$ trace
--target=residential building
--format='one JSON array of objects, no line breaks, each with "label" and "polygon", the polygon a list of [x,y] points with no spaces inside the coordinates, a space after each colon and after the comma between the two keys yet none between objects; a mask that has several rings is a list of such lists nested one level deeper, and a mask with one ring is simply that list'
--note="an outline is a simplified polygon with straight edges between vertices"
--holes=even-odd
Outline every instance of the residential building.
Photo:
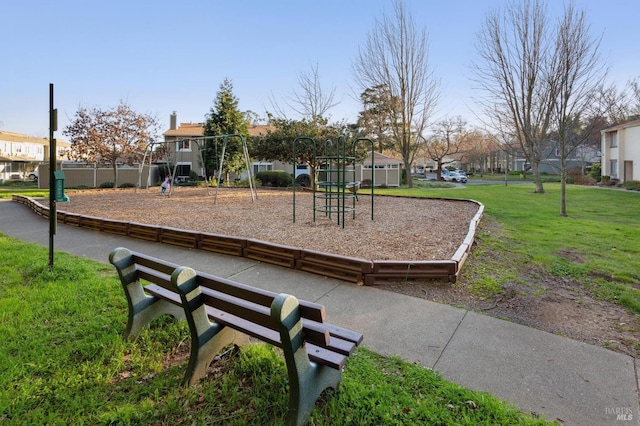
[{"label": "residential building", "polygon": [[601,161],[602,175],[621,182],[640,179],[640,119],[630,121],[601,130],[601,146],[602,156]]},{"label": "residential building", "polygon": [[[205,177],[204,163],[203,158],[201,158],[201,151],[204,147],[204,123],[193,123],[193,122],[177,124],[177,115],[174,111],[170,116],[170,128],[163,134],[169,153],[169,163],[176,168],[176,177],[180,180],[185,180],[193,169],[200,177]],[[257,171],[274,170],[274,162],[257,161],[252,163],[254,175]],[[271,128],[269,125],[255,125],[249,127],[249,136],[258,136],[266,134],[267,130]],[[222,138],[218,141],[222,144]]]},{"label": "residential building", "polygon": [[[49,161],[49,139],[29,136],[25,134],[4,131],[0,131],[0,181],[27,179],[37,168],[41,164]],[[70,146],[68,142],[56,138],[56,156],[61,157]]]}]

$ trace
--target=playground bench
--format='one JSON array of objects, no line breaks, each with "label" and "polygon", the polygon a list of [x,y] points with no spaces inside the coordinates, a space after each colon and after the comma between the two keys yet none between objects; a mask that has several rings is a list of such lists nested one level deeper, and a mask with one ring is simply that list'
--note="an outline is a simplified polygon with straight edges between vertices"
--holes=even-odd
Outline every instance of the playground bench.
[{"label": "playground bench", "polygon": [[191,349],[188,367],[183,379],[183,384],[193,384],[206,375],[207,368],[219,352],[230,344],[242,345],[248,343],[247,335],[283,349],[287,367],[290,390],[287,423],[293,425],[305,425],[316,401],[322,391],[330,387],[336,389],[342,377],[342,371],[347,359],[363,339],[362,334],[326,323],[326,312],[324,306],[315,303],[298,300],[294,296],[275,293],[200,272],[123,248],[115,248],[108,258],[116,268],[125,292],[129,309],[124,339],[134,339],[141,329],[160,316],[167,314],[179,319],[187,319],[191,336]]}]

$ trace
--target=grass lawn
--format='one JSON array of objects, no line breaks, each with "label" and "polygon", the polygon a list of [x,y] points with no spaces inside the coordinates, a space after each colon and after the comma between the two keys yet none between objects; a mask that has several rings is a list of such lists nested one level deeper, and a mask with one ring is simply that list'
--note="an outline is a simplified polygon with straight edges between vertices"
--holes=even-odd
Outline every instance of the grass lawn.
[{"label": "grass lawn", "polygon": [[[473,253],[474,257],[488,250],[509,250],[520,264],[534,263],[555,276],[575,279],[581,282],[593,295],[619,304],[636,314],[640,313],[640,291],[637,287],[640,279],[640,193],[636,191],[617,190],[575,185],[567,185],[567,203],[568,217],[560,217],[560,185],[556,183],[545,183],[545,194],[534,193],[534,183],[519,183],[506,186],[502,184],[475,184],[453,189],[421,187],[377,190],[377,194],[478,200],[485,205],[485,214],[496,220],[503,228],[503,237],[507,239],[508,245],[486,233],[479,236],[482,243]],[[499,291],[500,282],[512,278],[517,265],[509,264],[489,267],[492,279],[486,281],[499,284],[489,291]]]},{"label": "grass lawn", "polygon": [[[187,324],[166,318],[157,320],[132,343],[122,340],[127,313],[124,294],[112,266],[60,253],[52,270],[48,266],[47,248],[22,242],[0,234],[0,337],[0,423],[10,425],[124,425],[143,424],[198,425],[202,424],[263,425],[282,424],[287,404],[287,387],[284,361],[273,348],[263,344],[253,345],[239,352],[229,351],[211,369],[211,374],[195,386],[186,388],[179,386],[187,363],[183,355],[189,347]],[[531,417],[485,393],[470,391],[444,380],[436,373],[397,358],[384,358],[360,347],[347,363],[342,384],[337,392],[330,391],[318,402],[310,420],[312,425],[408,425],[423,424],[446,425],[545,425],[544,420]]]}]

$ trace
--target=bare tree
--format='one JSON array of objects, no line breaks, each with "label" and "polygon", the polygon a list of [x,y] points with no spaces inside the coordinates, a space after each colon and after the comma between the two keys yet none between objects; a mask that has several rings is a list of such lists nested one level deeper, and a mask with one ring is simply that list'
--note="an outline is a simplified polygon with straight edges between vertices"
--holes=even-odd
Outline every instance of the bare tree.
[{"label": "bare tree", "polygon": [[592,120],[583,122],[582,117],[599,115],[592,110],[597,93],[606,75],[606,70],[602,65],[598,54],[599,40],[591,37],[585,19],[585,12],[578,10],[570,3],[565,9],[564,16],[559,22],[552,71],[554,90],[557,96],[553,103],[553,123],[557,136],[558,148],[560,156],[561,190],[561,216],[567,216],[566,200],[567,158],[590,137],[593,130],[589,125],[597,125],[596,121]]},{"label": "bare tree", "polygon": [[627,86],[628,88],[630,99],[630,115],[636,116],[640,116],[640,78],[638,77],[628,82]]},{"label": "bare tree", "polygon": [[[320,77],[318,70],[318,64],[311,66],[310,70],[306,72],[302,71],[298,77],[298,90],[294,90],[284,101],[287,107],[303,118],[315,123],[319,123],[326,115],[328,111],[340,102],[335,102],[335,86],[327,91],[321,84]],[[286,114],[283,108],[272,97],[271,104],[277,114],[282,118],[286,118]]]},{"label": "bare tree", "polygon": [[610,126],[631,119],[640,117],[640,77],[628,81],[624,89],[619,90],[614,83],[606,87],[603,83],[599,88],[597,95],[596,103],[601,107],[600,113],[603,121]]},{"label": "bare tree", "polygon": [[364,46],[360,48],[353,67],[356,83],[362,91],[374,87],[384,87],[389,91],[391,98],[396,100],[390,115],[390,122],[396,149],[402,156],[407,173],[407,185],[412,188],[412,181],[410,177],[410,170],[420,146],[418,139],[426,129],[439,95],[439,81],[434,76],[428,60],[427,32],[417,28],[411,15],[407,12],[404,2],[395,0],[393,4],[393,16],[383,15],[380,20],[376,20]]},{"label": "bare tree", "polygon": [[439,181],[442,176],[441,171],[444,164],[454,161],[454,155],[460,153],[467,137],[466,124],[460,116],[453,118],[447,118],[436,123],[433,136],[424,141],[423,146],[426,157],[437,164],[437,173],[436,177]]},{"label": "bare tree", "polygon": [[544,192],[539,170],[539,165],[544,157],[547,146],[550,122],[556,96],[551,82],[552,78],[551,71],[552,48],[545,9],[541,0],[524,0],[518,5],[513,3],[507,6],[503,13],[495,12],[488,14],[482,30],[479,34],[477,46],[481,61],[474,65],[475,79],[486,95],[479,103],[490,125],[498,132],[509,134],[517,139],[532,169],[537,192]]}]

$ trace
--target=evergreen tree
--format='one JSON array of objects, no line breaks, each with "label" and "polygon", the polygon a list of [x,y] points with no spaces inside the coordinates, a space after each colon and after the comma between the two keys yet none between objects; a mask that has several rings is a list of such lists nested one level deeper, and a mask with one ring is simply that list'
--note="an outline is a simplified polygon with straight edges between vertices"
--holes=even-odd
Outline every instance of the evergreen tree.
[{"label": "evergreen tree", "polygon": [[[240,135],[247,141],[248,137],[248,124],[244,114],[238,108],[238,100],[233,93],[233,86],[230,80],[225,78],[216,96],[214,104],[206,118],[204,125],[204,136],[211,136]],[[227,139],[222,172],[228,182],[228,173],[238,173],[245,169],[245,161],[240,137],[234,136]],[[214,176],[218,172],[222,158],[223,138],[208,140],[204,149],[205,166],[207,170],[207,175]]]}]

